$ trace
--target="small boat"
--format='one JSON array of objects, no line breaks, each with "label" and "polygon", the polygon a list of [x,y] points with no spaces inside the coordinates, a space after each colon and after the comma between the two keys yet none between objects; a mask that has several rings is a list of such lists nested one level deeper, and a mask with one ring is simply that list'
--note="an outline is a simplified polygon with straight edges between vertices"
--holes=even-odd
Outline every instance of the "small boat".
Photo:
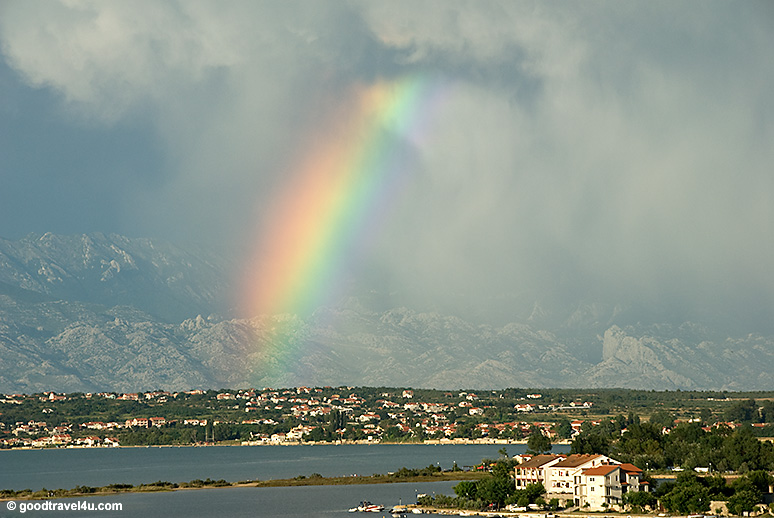
[{"label": "small boat", "polygon": [[382,512],[385,508],[384,506],[376,504],[372,504],[371,502],[367,501],[362,501],[357,507],[348,509],[348,512]]}]

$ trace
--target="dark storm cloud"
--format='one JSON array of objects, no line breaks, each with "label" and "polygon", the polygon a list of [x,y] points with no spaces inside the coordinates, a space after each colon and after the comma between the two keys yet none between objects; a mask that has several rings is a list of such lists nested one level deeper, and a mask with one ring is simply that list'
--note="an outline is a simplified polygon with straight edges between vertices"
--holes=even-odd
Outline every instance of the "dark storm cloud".
[{"label": "dark storm cloud", "polygon": [[[296,3],[108,2],[71,3],[5,2],[0,13],[0,36],[7,69],[1,73],[14,99],[1,108],[33,129],[6,127],[12,166],[1,166],[15,192],[24,194],[48,184],[50,201],[59,185],[66,198],[99,199],[71,218],[70,232],[81,232],[80,223],[98,213],[122,232],[202,240],[229,246],[251,235],[304,139],[320,130],[321,107],[350,84],[412,73],[445,78],[449,93],[429,136],[416,146],[414,180],[384,226],[385,230],[361,271],[371,274],[358,284],[396,293],[394,303],[413,302],[438,309],[512,313],[519,304],[601,298],[613,304],[644,301],[690,315],[705,303],[769,321],[774,303],[772,215],[774,128],[771,10],[765,3],[649,3],[585,4],[486,2]],[[27,218],[56,226],[56,212],[43,204]],[[23,224],[14,223],[0,232],[19,234]],[[31,147],[29,133],[39,133],[39,149]],[[26,106],[24,113],[11,113],[16,102]],[[56,152],[62,141],[72,158]]]}]

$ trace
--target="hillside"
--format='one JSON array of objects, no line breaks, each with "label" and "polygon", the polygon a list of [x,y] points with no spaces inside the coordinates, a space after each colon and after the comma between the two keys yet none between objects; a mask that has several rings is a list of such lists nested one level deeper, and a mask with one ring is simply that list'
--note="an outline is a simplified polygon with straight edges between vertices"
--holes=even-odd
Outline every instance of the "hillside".
[{"label": "hillside", "polygon": [[[396,308],[386,311],[372,311],[353,301],[343,307],[321,309],[305,322],[289,315],[243,319],[215,315],[221,308],[228,271],[216,259],[152,240],[100,235],[65,237],[48,234],[15,241],[0,240],[0,392],[139,390],[266,386],[331,385],[408,386],[422,388],[587,387],[622,387],[644,389],[696,389],[771,390],[769,367],[774,364],[774,337],[757,335],[735,336],[694,324],[626,324],[596,307],[575,310],[560,325],[545,330],[535,318],[502,326],[484,325],[453,316]],[[270,330],[281,324],[300,340],[294,348],[273,342]]]}]

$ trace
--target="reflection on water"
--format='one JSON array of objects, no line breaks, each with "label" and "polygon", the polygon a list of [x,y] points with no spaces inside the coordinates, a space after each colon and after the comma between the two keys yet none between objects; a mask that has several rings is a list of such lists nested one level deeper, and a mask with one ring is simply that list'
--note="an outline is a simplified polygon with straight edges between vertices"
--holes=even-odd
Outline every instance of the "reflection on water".
[{"label": "reflection on water", "polygon": [[[286,478],[317,473],[327,476],[353,475],[366,476],[398,470],[402,467],[422,468],[432,464],[449,470],[455,462],[460,467],[476,465],[483,458],[497,458],[502,445],[304,445],[298,446],[207,447],[203,448],[187,447],[0,451],[0,489],[70,489],[76,486],[102,486],[114,483],[140,484],[162,480],[179,483],[197,479],[225,479],[229,481]],[[122,518],[156,516],[176,518],[210,516],[284,518],[300,517],[389,516],[389,513],[349,514],[347,510],[365,500],[391,507],[398,504],[415,503],[417,493],[453,494],[452,486],[457,482],[433,482],[366,485],[265,488],[233,488],[190,490],[159,493],[139,493],[61,500],[69,502],[84,500],[91,502],[121,502],[123,510],[109,512],[67,511],[67,516],[118,516]],[[507,445],[509,455],[524,452],[525,445]],[[19,511],[9,512],[4,504],[0,504],[0,516],[20,516]],[[50,511],[28,511],[24,516],[51,516]],[[553,451],[566,452],[569,447],[555,447]]]},{"label": "reflection on water", "polygon": [[[66,512],[67,516],[76,517],[114,516],[124,518],[145,518],[151,516],[177,518],[220,516],[238,518],[256,517],[269,518],[299,518],[320,517],[330,518],[366,516],[388,517],[390,507],[400,504],[415,503],[417,494],[453,494],[452,487],[456,482],[436,482],[432,483],[405,483],[347,486],[325,486],[262,488],[237,488],[209,489],[160,493],[139,493],[89,498],[88,502],[121,502],[122,511],[98,513],[84,511]],[[348,513],[348,509],[365,500],[384,505],[387,509],[381,513]],[[41,516],[47,513],[28,511],[25,516]],[[429,517],[437,515],[422,515]]]},{"label": "reflection on water", "polygon": [[[286,478],[317,473],[327,476],[359,475],[364,476],[398,470],[402,467],[422,468],[432,464],[449,470],[455,462],[460,466],[471,466],[480,462],[482,458],[497,458],[502,445],[301,445],[296,446],[188,447],[93,449],[20,450],[0,451],[0,489],[70,489],[77,485],[101,486],[113,483],[142,484],[156,481],[185,482],[195,479],[224,479],[229,481]],[[507,451],[511,455],[525,451],[525,445],[507,445]],[[566,451],[568,447],[554,447],[554,451]]]}]

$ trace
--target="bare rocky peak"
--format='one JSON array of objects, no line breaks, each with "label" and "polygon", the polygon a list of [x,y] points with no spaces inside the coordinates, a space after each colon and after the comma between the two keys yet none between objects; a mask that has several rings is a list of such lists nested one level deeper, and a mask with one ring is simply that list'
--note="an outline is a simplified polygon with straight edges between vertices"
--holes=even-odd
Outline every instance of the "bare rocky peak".
[{"label": "bare rocky peak", "polygon": [[109,306],[120,305],[131,305],[165,320],[178,320],[200,313],[208,314],[217,310],[224,296],[223,289],[227,272],[219,261],[204,253],[188,251],[166,242],[115,235],[93,234],[61,236],[48,233],[41,236],[31,234],[22,239],[14,241],[0,239],[0,283],[61,300],[95,303]]},{"label": "bare rocky peak", "polygon": [[[691,323],[639,322],[633,308],[595,303],[570,304],[562,311],[536,303],[522,321],[486,325],[468,318],[406,308],[372,310],[354,299],[339,307],[320,308],[307,320],[294,315],[263,315],[248,319],[216,316],[227,270],[210,256],[153,240],[101,235],[61,236],[47,234],[14,241],[0,240],[0,392],[136,390],[298,385],[376,385],[438,388],[575,387],[619,387],[649,389],[771,389],[770,367],[774,362],[774,337],[747,333],[733,335],[708,326]],[[274,332],[281,327],[292,340],[279,340]]]}]

